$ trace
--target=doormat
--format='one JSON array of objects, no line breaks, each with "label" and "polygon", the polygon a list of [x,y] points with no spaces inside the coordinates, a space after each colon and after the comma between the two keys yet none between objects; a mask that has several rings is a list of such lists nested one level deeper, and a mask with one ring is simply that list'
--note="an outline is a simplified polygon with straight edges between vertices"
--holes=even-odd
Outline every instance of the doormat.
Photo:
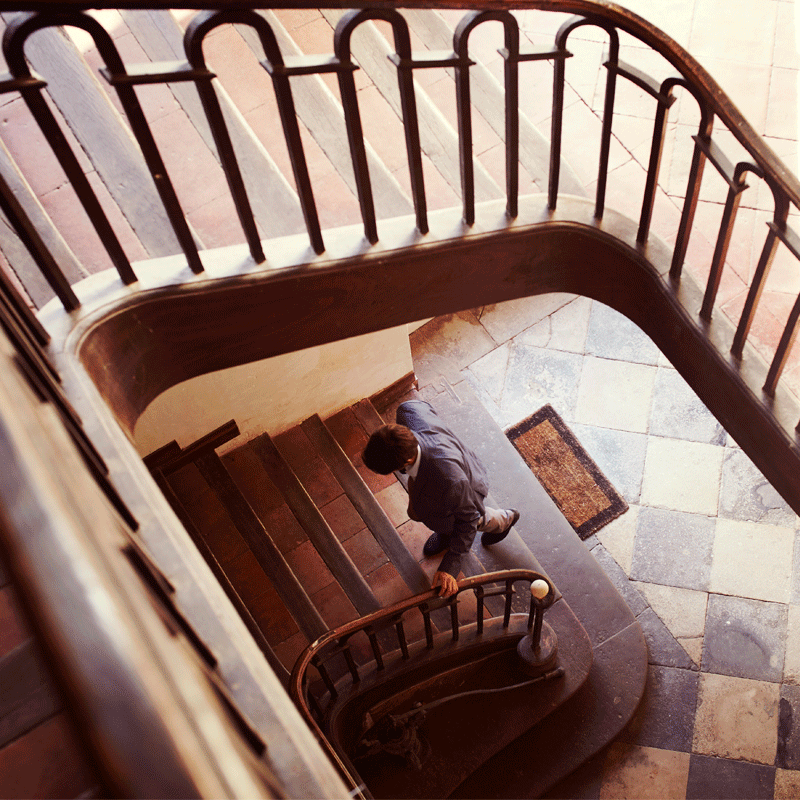
[{"label": "doormat", "polygon": [[603,474],[554,409],[548,404],[526,419],[507,430],[506,435],[582,540],[587,538],[627,510],[628,505]]}]

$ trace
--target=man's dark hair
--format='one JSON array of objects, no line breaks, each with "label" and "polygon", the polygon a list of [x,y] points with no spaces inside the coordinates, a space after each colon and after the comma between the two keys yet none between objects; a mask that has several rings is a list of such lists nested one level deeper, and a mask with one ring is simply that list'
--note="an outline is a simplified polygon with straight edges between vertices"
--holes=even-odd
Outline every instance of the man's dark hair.
[{"label": "man's dark hair", "polygon": [[410,429],[404,426],[396,424],[389,424],[382,427],[372,434],[362,454],[364,464],[373,472],[385,475],[403,468],[409,461],[416,458],[418,443],[416,437]]}]

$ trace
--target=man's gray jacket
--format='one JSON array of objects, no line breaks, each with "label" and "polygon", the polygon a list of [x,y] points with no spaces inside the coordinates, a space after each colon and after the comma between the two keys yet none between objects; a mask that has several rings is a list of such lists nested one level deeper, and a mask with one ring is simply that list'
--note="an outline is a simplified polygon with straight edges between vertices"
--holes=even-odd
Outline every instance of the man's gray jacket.
[{"label": "man's gray jacket", "polygon": [[476,534],[478,524],[484,513],[484,500],[488,492],[488,483],[485,469],[479,459],[444,423],[429,404],[423,401],[408,401],[399,406],[396,416],[397,423],[406,426],[415,433],[421,452],[419,469],[416,478],[409,482],[409,501],[415,517],[433,531],[449,538],[449,547],[438,568],[456,578],[461,570],[461,558],[469,551]]}]

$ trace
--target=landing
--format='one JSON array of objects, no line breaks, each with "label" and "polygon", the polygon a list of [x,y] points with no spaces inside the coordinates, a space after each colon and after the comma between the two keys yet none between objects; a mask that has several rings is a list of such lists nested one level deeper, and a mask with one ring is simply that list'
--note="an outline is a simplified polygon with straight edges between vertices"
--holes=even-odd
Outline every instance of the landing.
[{"label": "landing", "polygon": [[[648,687],[642,709],[621,740],[580,771],[575,781],[552,796],[631,797],[655,790],[659,796],[706,796],[712,785],[736,786],[746,796],[773,797],[773,788],[797,780],[800,754],[789,719],[798,718],[800,665],[800,567],[794,559],[798,520],[642,332],[602,304],[568,295],[545,295],[437,319],[411,335],[416,369],[423,396],[442,392],[442,374],[451,385],[468,384],[501,427],[507,427],[550,402],[631,507],[586,543],[625,598],[646,634],[650,653]],[[534,551],[548,571],[547,555],[539,545]]]}]

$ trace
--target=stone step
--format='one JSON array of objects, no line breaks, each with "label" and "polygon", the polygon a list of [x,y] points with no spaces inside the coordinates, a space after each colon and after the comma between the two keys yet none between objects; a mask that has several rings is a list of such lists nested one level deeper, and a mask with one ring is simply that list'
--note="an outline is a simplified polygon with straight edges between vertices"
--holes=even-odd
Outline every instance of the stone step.
[{"label": "stone step", "polygon": [[[441,417],[478,453],[489,471],[492,495],[501,506],[517,508],[522,514],[515,528],[522,544],[532,552],[588,633],[594,652],[594,662],[587,681],[572,698],[541,723],[491,759],[458,788],[453,797],[537,797],[574,770],[614,739],[632,718],[644,693],[648,656],[644,634],[631,609],[482,404],[465,381],[447,388],[428,398]],[[519,553],[520,542],[502,542],[490,548],[493,557],[512,563]]]}]

